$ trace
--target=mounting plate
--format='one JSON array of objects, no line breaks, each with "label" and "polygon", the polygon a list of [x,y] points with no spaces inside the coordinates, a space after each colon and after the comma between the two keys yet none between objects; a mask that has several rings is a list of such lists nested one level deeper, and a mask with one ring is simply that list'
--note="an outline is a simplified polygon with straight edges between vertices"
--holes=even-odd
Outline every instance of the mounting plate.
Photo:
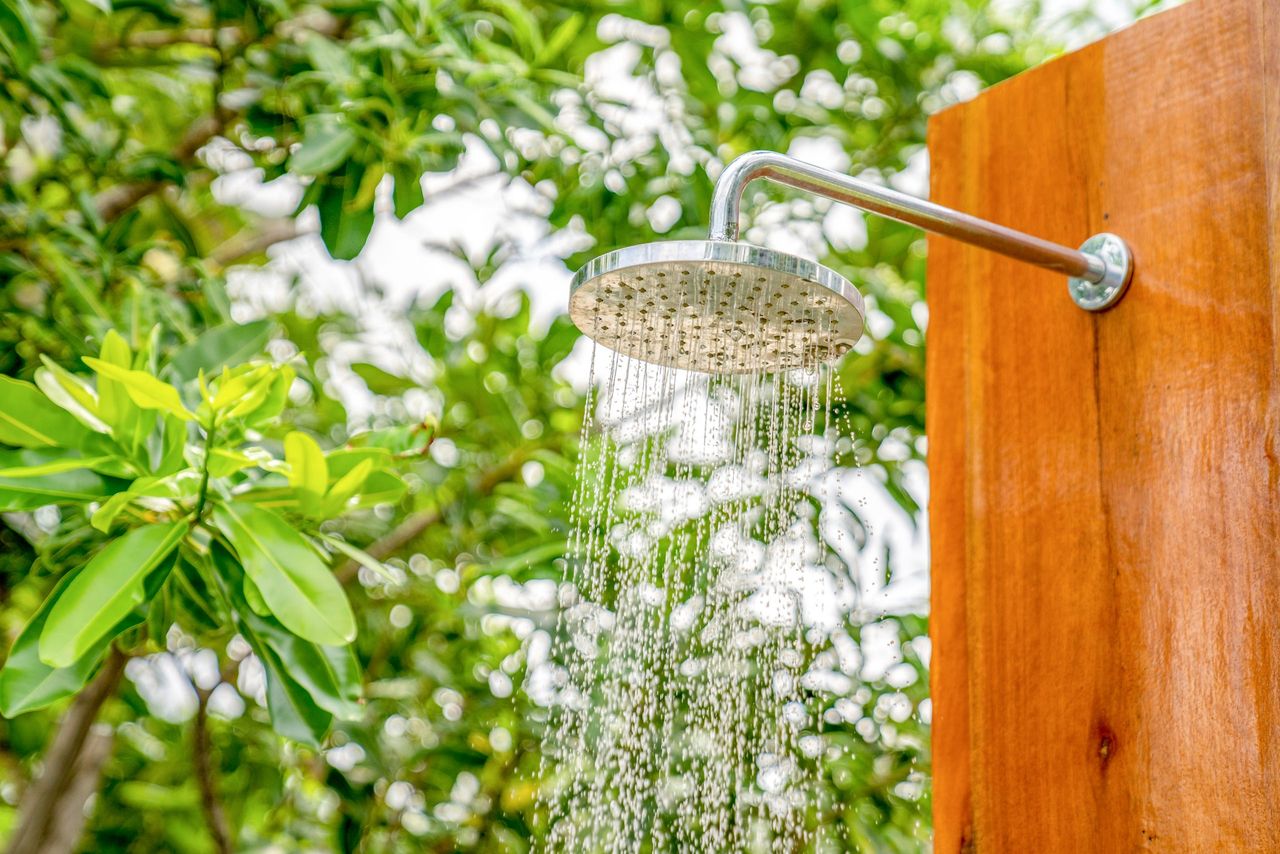
[{"label": "mounting plate", "polygon": [[1106,266],[1106,272],[1101,281],[1095,283],[1083,278],[1071,277],[1068,284],[1070,296],[1079,307],[1092,312],[1102,311],[1115,305],[1125,293],[1132,278],[1134,264],[1131,251],[1123,239],[1112,233],[1099,233],[1087,239],[1080,247],[1080,251],[1092,254],[1102,259]]}]

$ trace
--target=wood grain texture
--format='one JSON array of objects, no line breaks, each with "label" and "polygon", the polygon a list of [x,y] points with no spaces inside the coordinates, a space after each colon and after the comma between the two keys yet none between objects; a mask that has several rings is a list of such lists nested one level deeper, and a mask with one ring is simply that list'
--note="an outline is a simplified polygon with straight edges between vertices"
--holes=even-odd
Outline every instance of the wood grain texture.
[{"label": "wood grain texture", "polygon": [[929,128],[934,200],[1073,246],[1098,230],[1120,233],[1134,246],[1138,270],[1129,295],[1111,312],[1091,316],[1072,305],[1064,278],[939,238],[930,239],[928,364],[931,497],[935,851],[943,852],[1280,851],[1280,189],[1280,5],[1272,0],[1197,0],[1027,73],[935,118]]}]

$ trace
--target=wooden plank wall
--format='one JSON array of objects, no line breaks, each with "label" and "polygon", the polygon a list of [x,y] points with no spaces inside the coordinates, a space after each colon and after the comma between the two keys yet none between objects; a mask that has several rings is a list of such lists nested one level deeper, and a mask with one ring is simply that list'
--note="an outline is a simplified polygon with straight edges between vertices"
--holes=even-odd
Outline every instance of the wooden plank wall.
[{"label": "wooden plank wall", "polygon": [[934,118],[929,130],[933,200],[1070,245],[1104,229],[1123,235],[1135,249],[1138,275],[1121,305],[1099,316],[1082,312],[1067,297],[1065,279],[942,238],[929,239],[928,426],[932,480],[934,792],[937,852],[1280,852],[1280,182],[1280,3],[1275,0],[1195,0],[1016,78]]}]

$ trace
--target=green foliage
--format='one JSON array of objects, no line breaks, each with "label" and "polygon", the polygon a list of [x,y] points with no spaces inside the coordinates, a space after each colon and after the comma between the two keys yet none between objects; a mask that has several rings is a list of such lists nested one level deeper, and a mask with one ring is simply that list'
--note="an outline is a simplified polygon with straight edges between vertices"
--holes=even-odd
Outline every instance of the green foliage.
[{"label": "green foliage", "polygon": [[216,505],[213,523],[226,538],[242,562],[245,573],[245,587],[252,585],[263,607],[293,633],[315,643],[337,645],[349,643],[355,636],[354,618],[340,587],[311,546],[276,512],[244,501]]},{"label": "green foliage", "polygon": [[[80,456],[62,451],[0,450],[0,505],[11,511],[30,510],[67,500],[92,501],[112,495],[111,480],[85,466],[85,461]],[[111,462],[108,456],[89,460],[90,465]]]},{"label": "green foliage", "polygon": [[83,345],[115,328],[132,343],[158,322],[163,330],[160,350],[177,349],[170,363],[181,379],[243,362],[259,352],[267,325],[231,326],[220,268],[256,253],[252,216],[213,197],[210,165],[199,158],[201,146],[223,133],[262,168],[266,180],[296,174],[307,184],[299,207],[316,206],[323,238],[336,257],[351,257],[362,248],[372,225],[375,190],[384,176],[392,176],[395,215],[404,216],[424,201],[419,175],[453,167],[468,133],[487,139],[512,169],[516,153],[500,128],[547,129],[552,94],[576,79],[563,69],[578,63],[595,40],[580,36],[585,17],[570,4],[411,3],[293,6],[287,3],[231,4],[36,4],[12,0],[0,48],[0,111],[8,179],[0,184],[0,319],[0,371],[29,379],[45,356],[64,366],[93,353]]},{"label": "green foliage", "polygon": [[168,575],[161,568],[171,556],[186,532],[186,525],[182,521],[165,524],[152,524],[137,528],[112,541],[89,561],[52,605],[38,640],[39,657],[42,663],[54,668],[69,667],[110,635],[135,607],[147,600],[145,584],[153,574]]},{"label": "green foliage", "polygon": [[[79,690],[112,642],[137,650],[164,644],[164,637],[146,637],[143,624],[165,628],[193,611],[212,616],[215,629],[242,630],[265,661],[289,664],[268,668],[268,695],[288,698],[270,705],[281,733],[319,743],[332,715],[349,716],[362,682],[350,646],[357,628],[347,596],[327,565],[333,553],[321,545],[314,516],[323,508],[336,517],[361,498],[361,489],[376,465],[383,477],[395,480],[392,455],[369,454],[331,485],[322,451],[314,440],[295,431],[285,435],[282,456],[257,437],[279,416],[294,375],[291,367],[251,361],[222,371],[211,383],[203,374],[174,386],[146,368],[156,362],[147,348],[135,355],[114,331],[105,336],[99,356],[82,359],[95,373],[84,379],[59,368],[48,373],[61,393],[51,398],[32,385],[4,378],[0,398],[12,430],[3,436],[7,443],[52,450],[8,450],[0,488],[0,509],[10,511],[52,505],[93,528],[90,540],[106,535],[82,567],[60,581],[21,632],[0,675],[0,699],[8,716],[42,707]],[[220,353],[243,351],[245,340],[260,339],[261,328],[247,327],[236,336],[217,328],[177,356],[199,352],[216,364]],[[202,594],[186,574],[170,574],[179,553],[186,568],[205,584]],[[90,431],[73,413],[91,417],[103,432]],[[180,377],[180,367],[169,364],[166,373]]]},{"label": "green foliage", "polygon": [[128,615],[110,631],[102,632],[97,642],[74,662],[61,666],[46,664],[40,657],[40,639],[51,611],[59,603],[66,588],[75,578],[74,573],[68,573],[60,581],[20,633],[10,649],[4,668],[0,670],[0,714],[11,717],[44,707],[80,690],[98,666],[113,635],[117,635],[141,622],[137,615]]},{"label": "green foliage", "polygon": [[79,447],[84,439],[85,429],[72,415],[54,405],[34,385],[7,377],[0,377],[0,430],[0,442],[22,448]]}]

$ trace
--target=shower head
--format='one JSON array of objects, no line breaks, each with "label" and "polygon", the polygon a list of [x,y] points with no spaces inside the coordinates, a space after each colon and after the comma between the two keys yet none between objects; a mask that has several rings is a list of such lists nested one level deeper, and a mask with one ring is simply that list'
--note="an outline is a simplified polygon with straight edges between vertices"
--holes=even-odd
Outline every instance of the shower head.
[{"label": "shower head", "polygon": [[576,273],[571,286],[570,315],[577,326],[594,340],[626,355],[662,365],[711,373],[769,372],[825,362],[845,354],[861,337],[865,315],[862,297],[847,279],[814,261],[744,243],[722,240],[658,242],[623,248],[595,258]]},{"label": "shower head", "polygon": [[739,208],[746,185],[757,179],[772,180],[1070,276],[1068,292],[1080,308],[1098,312],[1118,303],[1133,276],[1133,256],[1123,239],[1107,233],[1091,236],[1078,251],[883,187],[770,152],[751,152],[733,160],[717,180],[711,206],[708,241],[668,241],[626,247],[595,258],[575,273],[571,287],[570,316],[582,332],[610,348],[647,362],[712,373],[747,373],[813,365],[843,356],[860,338],[865,318],[863,299],[846,278],[816,262],[737,241]]}]

